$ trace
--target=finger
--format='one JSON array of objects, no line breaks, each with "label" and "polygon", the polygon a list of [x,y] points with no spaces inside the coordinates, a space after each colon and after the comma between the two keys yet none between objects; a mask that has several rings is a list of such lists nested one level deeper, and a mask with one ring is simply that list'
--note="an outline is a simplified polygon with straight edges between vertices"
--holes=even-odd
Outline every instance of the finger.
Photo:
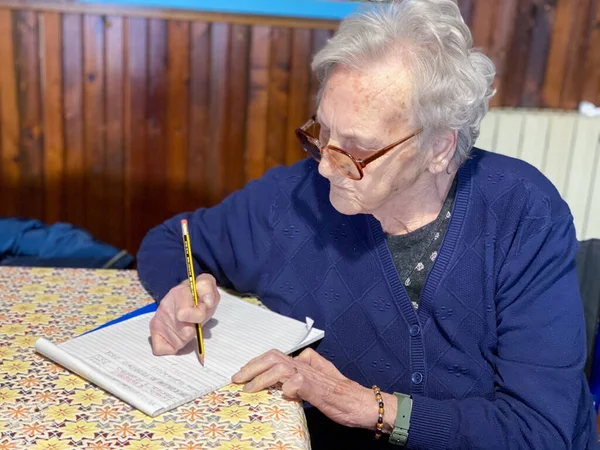
[{"label": "finger", "polygon": [[304,350],[297,356],[294,359],[305,363],[316,369],[318,371],[338,379],[343,379],[345,378],[333,363],[321,356],[321,355],[311,348],[308,348]]},{"label": "finger", "polygon": [[281,362],[284,362],[286,359],[291,360],[288,356],[276,350],[272,350],[252,360],[240,369],[241,370],[232,376],[232,381],[235,383],[243,383],[251,380],[260,374],[267,371],[272,367]]},{"label": "finger", "polygon": [[151,332],[151,341],[153,354],[157,356],[170,355],[176,354],[177,350],[167,341],[164,336],[157,332]]},{"label": "finger", "polygon": [[305,391],[302,386],[305,384],[305,376],[301,373],[297,373],[291,377],[286,381],[282,385],[282,392],[284,396],[291,399],[295,399],[299,398],[305,400],[301,395],[301,391]]},{"label": "finger", "polygon": [[153,324],[151,320],[150,329],[151,327],[151,335],[154,334],[160,335],[175,351],[175,353],[182,348],[183,348],[189,339],[186,341],[171,328],[167,323],[160,321],[155,321]]},{"label": "finger", "polygon": [[180,309],[177,313],[177,318],[180,322],[193,323],[201,323],[205,320],[207,311],[206,305],[200,304],[199,306],[187,307]]},{"label": "finger", "polygon": [[289,363],[281,362],[276,364],[266,371],[258,375],[245,385],[243,391],[249,393],[256,392],[274,385],[280,382],[284,382],[297,372],[297,368]]}]

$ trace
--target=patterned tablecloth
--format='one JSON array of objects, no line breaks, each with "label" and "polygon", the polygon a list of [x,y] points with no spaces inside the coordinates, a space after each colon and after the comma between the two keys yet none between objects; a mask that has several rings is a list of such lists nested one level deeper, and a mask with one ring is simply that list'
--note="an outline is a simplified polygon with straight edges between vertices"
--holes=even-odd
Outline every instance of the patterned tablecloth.
[{"label": "patterned tablecloth", "polygon": [[59,269],[0,268],[0,449],[63,450],[73,448],[100,450],[123,448],[131,450],[155,450],[170,449],[189,450],[212,449],[244,450],[249,449],[290,450],[310,448],[305,418],[300,403],[285,400],[276,389],[253,394],[244,394],[239,386],[231,385],[155,418],[151,418],[49,361],[35,352],[33,346],[38,337],[43,336],[55,342],[62,342],[150,302],[133,271],[103,271]]}]

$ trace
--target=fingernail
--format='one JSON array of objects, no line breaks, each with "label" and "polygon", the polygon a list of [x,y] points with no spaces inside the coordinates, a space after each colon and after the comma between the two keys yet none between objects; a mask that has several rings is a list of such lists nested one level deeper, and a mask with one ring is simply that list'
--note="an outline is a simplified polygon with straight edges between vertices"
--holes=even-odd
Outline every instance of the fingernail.
[{"label": "fingernail", "polygon": [[212,307],[214,302],[214,298],[213,294],[209,293],[210,294],[205,294],[202,298],[203,301],[206,306],[210,308],[211,307]]},{"label": "fingernail", "polygon": [[252,382],[248,383],[244,386],[243,391],[246,392],[250,392],[252,388]]}]

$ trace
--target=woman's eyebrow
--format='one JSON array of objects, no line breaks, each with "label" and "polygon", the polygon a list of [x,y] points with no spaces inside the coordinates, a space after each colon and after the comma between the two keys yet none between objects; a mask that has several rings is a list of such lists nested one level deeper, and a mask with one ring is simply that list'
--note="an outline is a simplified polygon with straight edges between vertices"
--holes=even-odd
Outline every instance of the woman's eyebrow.
[{"label": "woman's eyebrow", "polygon": [[[361,149],[369,150],[376,149],[381,145],[381,140],[375,137],[357,134],[356,132],[345,132],[336,132],[336,135],[342,140],[344,145],[349,147],[354,146]],[[331,128],[323,120],[318,110],[315,115],[315,119],[320,125],[322,127],[328,130]]]}]

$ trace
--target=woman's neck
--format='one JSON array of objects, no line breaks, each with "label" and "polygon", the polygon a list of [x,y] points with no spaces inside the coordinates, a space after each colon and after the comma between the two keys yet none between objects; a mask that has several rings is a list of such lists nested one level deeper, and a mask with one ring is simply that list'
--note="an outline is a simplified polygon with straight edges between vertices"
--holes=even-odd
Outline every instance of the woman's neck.
[{"label": "woman's neck", "polygon": [[372,214],[380,223],[385,233],[391,235],[400,235],[409,233],[435,220],[439,214],[453,182],[456,172],[449,173],[445,172],[434,175],[427,173],[416,180],[409,189],[399,192]]}]

